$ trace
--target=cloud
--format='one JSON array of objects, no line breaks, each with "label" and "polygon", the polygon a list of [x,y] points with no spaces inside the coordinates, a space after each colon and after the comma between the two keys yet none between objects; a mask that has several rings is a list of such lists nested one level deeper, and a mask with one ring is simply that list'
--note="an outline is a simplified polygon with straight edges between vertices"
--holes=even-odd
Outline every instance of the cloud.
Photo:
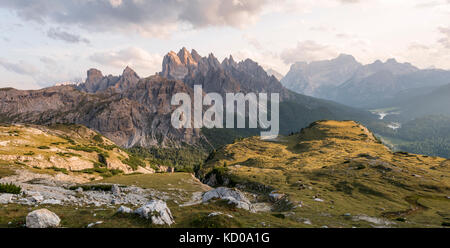
[{"label": "cloud", "polygon": [[31,76],[35,75],[39,72],[37,68],[34,66],[30,64],[23,61],[21,61],[17,63],[13,63],[1,58],[0,59],[0,66],[1,66],[5,69],[12,72],[23,75]]},{"label": "cloud", "polygon": [[338,54],[334,49],[327,45],[323,45],[311,40],[304,41],[298,42],[296,47],[294,48],[285,49],[280,56],[283,61],[287,64],[303,61],[309,62],[311,61],[324,59],[337,56]]},{"label": "cloud", "polygon": [[349,4],[358,3],[361,1],[359,0],[337,0],[340,2],[344,4]]},{"label": "cloud", "polygon": [[448,27],[439,27],[438,30],[441,31],[439,32],[445,36],[437,41],[445,47],[450,49],[450,26]]},{"label": "cloud", "polygon": [[430,47],[419,43],[417,42],[413,42],[409,45],[408,49],[411,50],[426,50],[430,49]]},{"label": "cloud", "polygon": [[441,0],[439,1],[432,1],[422,2],[415,5],[415,7],[420,8],[431,8],[440,6],[448,4],[450,4],[450,0]]},{"label": "cloud", "polygon": [[140,74],[145,73],[140,76],[147,76],[161,70],[162,57],[161,55],[151,54],[144,50],[140,48],[136,47],[130,47],[117,51],[113,51],[99,52],[94,54],[89,57],[90,60],[99,64],[103,66],[107,66],[122,69],[129,66],[137,70]]},{"label": "cloud", "polygon": [[109,31],[116,30],[135,31],[157,35],[170,32],[180,24],[187,24],[195,28],[200,28],[210,26],[223,26],[242,27],[251,23],[258,18],[266,4],[275,0],[167,0],[73,0],[38,0],[34,1],[24,0],[1,0],[0,7],[13,10],[23,19],[43,23],[49,22],[68,25],[75,25],[90,31]]},{"label": "cloud", "polygon": [[57,40],[61,40],[70,43],[80,43],[82,42],[88,44],[90,43],[90,41],[78,35],[72,34],[68,32],[64,31],[59,28],[50,28],[47,32],[47,36],[52,39]]}]

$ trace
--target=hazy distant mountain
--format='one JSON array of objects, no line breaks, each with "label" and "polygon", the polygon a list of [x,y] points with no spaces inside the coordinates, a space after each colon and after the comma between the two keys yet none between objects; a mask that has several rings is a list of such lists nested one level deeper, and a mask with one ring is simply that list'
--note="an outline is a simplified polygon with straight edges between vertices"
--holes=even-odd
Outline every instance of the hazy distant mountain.
[{"label": "hazy distant mountain", "polygon": [[266,71],[269,76],[274,76],[278,81],[282,81],[281,80],[284,76],[280,73],[277,71],[273,69],[269,68],[270,69],[266,69]]},{"label": "hazy distant mountain", "polygon": [[450,83],[450,71],[439,70],[433,69],[421,70],[408,63],[399,63],[394,59],[389,59],[384,63],[378,60],[371,64],[366,65],[362,65],[358,63],[350,56],[341,55],[337,58],[332,60],[312,62],[308,64],[303,62],[292,65],[291,69],[282,82],[286,87],[297,92],[335,101],[351,106],[366,108],[376,108],[390,105],[400,99],[407,99],[419,95],[424,92],[429,92],[439,86]]},{"label": "hazy distant mountain", "polygon": [[317,61],[309,63],[303,62],[298,62],[292,65],[289,72],[286,75],[281,81],[282,84],[289,89],[299,93],[317,97],[322,97],[322,92],[326,92],[326,89],[337,86],[349,80],[362,65],[355,60],[353,56],[341,54],[336,58],[331,60]]}]

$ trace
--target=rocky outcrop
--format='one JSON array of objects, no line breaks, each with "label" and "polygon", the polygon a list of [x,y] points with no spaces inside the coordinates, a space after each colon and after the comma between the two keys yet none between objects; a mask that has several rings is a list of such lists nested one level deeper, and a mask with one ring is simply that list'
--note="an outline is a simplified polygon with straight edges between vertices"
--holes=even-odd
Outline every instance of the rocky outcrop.
[{"label": "rocky outcrop", "polygon": [[27,215],[26,220],[26,227],[29,228],[51,228],[58,227],[61,221],[59,217],[54,213],[46,209],[40,209],[32,212]]},{"label": "rocky outcrop", "polygon": [[160,200],[152,200],[141,207],[135,210],[135,213],[139,215],[144,218],[149,219],[151,220],[153,224],[160,225],[170,225],[174,223],[176,223],[175,222],[172,215],[170,210],[165,202]]},{"label": "rocky outcrop", "polygon": [[234,205],[238,208],[240,208],[253,212],[255,212],[255,210],[251,203],[243,193],[237,189],[233,189],[222,187],[218,187],[218,188],[211,190],[203,194],[202,201],[205,203],[210,201],[214,199],[220,199],[228,201],[228,203]]},{"label": "rocky outcrop", "polygon": [[115,92],[119,92],[119,93],[136,85],[140,78],[134,70],[127,66],[124,70],[121,76],[114,76],[110,75],[106,76],[103,76],[102,72],[96,69],[92,69],[88,70],[87,74],[87,78],[85,82],[76,87],[82,91],[90,93],[95,93],[102,92],[108,90]]}]

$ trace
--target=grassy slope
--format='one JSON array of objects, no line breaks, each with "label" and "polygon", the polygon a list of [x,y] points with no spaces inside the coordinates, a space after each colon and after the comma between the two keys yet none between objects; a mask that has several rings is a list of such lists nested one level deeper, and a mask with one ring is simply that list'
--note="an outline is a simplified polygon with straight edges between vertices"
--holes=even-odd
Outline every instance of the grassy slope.
[{"label": "grassy slope", "polygon": [[[27,125],[8,125],[6,126],[0,126],[0,161],[3,164],[14,165],[19,167],[39,169],[49,172],[53,170],[62,172],[67,174],[73,172],[85,170],[86,174],[112,176],[106,169],[111,170],[116,170],[116,173],[133,171],[131,167],[121,161],[129,157],[129,155],[109,140],[95,132],[80,125],[55,125],[50,127]],[[103,156],[107,161],[102,162],[99,156]],[[98,172],[91,171],[95,166]]]},{"label": "grassy slope", "polygon": [[[304,207],[291,210],[296,213],[292,218],[307,217],[314,223],[322,223],[331,226],[347,226],[356,224],[342,214],[363,215],[392,219],[400,226],[439,226],[444,222],[448,222],[450,217],[450,201],[446,196],[450,195],[450,163],[442,158],[408,154],[393,153],[377,141],[369,131],[355,122],[320,121],[297,134],[274,141],[262,141],[256,137],[248,138],[227,146],[216,153],[215,157],[206,164],[200,172],[204,177],[215,168],[224,172],[234,183],[247,185],[249,190],[254,190],[254,183],[268,186],[288,195],[291,202],[302,202]],[[324,200],[324,202],[314,201],[313,196]],[[397,221],[404,217],[408,222]]]}]

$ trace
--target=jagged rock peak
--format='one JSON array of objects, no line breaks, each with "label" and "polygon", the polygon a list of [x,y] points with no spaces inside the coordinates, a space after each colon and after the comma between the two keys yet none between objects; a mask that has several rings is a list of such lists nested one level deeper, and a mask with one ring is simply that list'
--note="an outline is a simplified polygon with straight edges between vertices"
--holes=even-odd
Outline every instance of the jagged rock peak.
[{"label": "jagged rock peak", "polygon": [[201,60],[202,58],[202,56],[194,49],[192,49],[191,54],[195,61],[197,61],[197,62]]},{"label": "jagged rock peak", "polygon": [[231,54],[229,57],[230,58],[226,58],[222,61],[222,65],[224,66],[228,66],[235,67],[237,66],[237,64],[233,57],[232,56]]},{"label": "jagged rock peak", "polygon": [[139,78],[138,74],[131,68],[128,65],[123,71],[122,76],[133,76]]},{"label": "jagged rock peak", "polygon": [[177,56],[179,57],[181,63],[185,65],[197,65],[198,61],[195,60],[190,52],[184,47],[178,52]]}]

